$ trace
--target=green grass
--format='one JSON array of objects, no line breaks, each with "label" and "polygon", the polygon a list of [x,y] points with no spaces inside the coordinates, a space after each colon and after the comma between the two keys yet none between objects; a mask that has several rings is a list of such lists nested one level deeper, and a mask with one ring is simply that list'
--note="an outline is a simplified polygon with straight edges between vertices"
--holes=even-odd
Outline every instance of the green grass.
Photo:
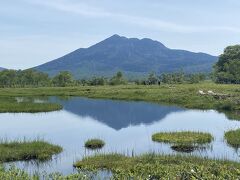
[{"label": "green grass", "polygon": [[85,147],[89,149],[98,149],[102,148],[105,144],[106,143],[102,140],[98,139],[90,139],[89,141],[88,139],[85,143]]},{"label": "green grass", "polygon": [[[57,87],[29,88],[0,88],[0,97],[21,97],[46,96],[80,96],[92,98],[102,98],[124,100],[145,101],[163,104],[171,105],[175,105],[187,108],[198,109],[216,109],[222,111],[240,111],[240,85],[236,85],[208,83],[204,83],[194,84],[189,84],[157,85],[148,86],[138,85],[133,85],[107,86],[89,86],[67,87],[61,88]],[[229,95],[225,98],[218,98],[213,96],[207,95],[203,96],[198,93],[199,90],[208,91],[210,90],[216,93],[225,94]],[[240,113],[235,113],[234,117],[240,119]]]},{"label": "green grass", "polygon": [[152,135],[152,140],[156,142],[160,142],[167,143],[186,145],[187,144],[191,145],[192,144],[203,144],[210,143],[213,139],[212,135],[208,133],[198,132],[182,131],[184,132],[163,132],[157,133]]},{"label": "green grass", "polygon": [[31,160],[39,160],[41,161],[51,159],[52,155],[62,152],[62,148],[60,146],[54,145],[44,141],[39,140],[35,140],[31,141],[21,140],[23,141],[9,141],[1,142],[0,145],[0,162],[22,161]]},{"label": "green grass", "polygon": [[62,106],[60,104],[48,103],[36,103],[38,104],[32,103],[0,103],[0,113],[8,113],[6,112],[17,113],[24,112],[29,113],[46,112],[56,111],[62,109]]},{"label": "green grass", "polygon": [[[240,108],[237,103],[240,98],[240,85],[228,85],[209,83],[202,83],[198,84],[186,84],[164,85],[157,86],[157,85],[150,86],[132,85],[108,86],[89,86],[69,87],[59,88],[55,87],[45,88],[4,88],[0,89],[0,96],[4,97],[14,96],[12,97],[33,96],[81,96],[95,98],[103,98],[125,100],[137,100],[161,103],[173,104],[181,106],[188,108],[209,109],[209,108],[216,109],[231,109],[240,110]],[[215,97],[211,96],[202,96],[198,94],[199,89],[205,91],[211,90],[217,93],[226,94],[230,95],[225,99],[219,99]]]},{"label": "green grass", "polygon": [[2,166],[0,166],[0,179],[3,180],[41,180],[39,179],[48,180],[88,180],[92,179],[92,175],[91,173],[87,173],[79,172],[81,173],[72,174],[65,176],[60,173],[53,173],[49,174],[43,173],[38,173],[31,175],[24,171],[15,167],[11,167],[8,169],[7,169]]},{"label": "green grass", "polygon": [[123,155],[115,154],[110,154],[106,155],[96,155],[91,157],[87,157],[82,160],[75,163],[74,166],[80,169],[88,170],[101,169],[112,170],[114,179],[238,179],[240,176],[240,164],[235,162],[216,160],[212,160],[204,158],[200,158],[191,156],[167,155],[162,155],[148,154],[135,157],[128,157]]},{"label": "green grass", "polygon": [[226,132],[224,136],[228,144],[235,148],[239,148],[240,146],[240,129],[236,129],[238,130],[231,130],[227,132]]},{"label": "green grass", "polygon": [[42,103],[24,102],[18,102],[13,98],[0,98],[0,113],[8,113],[6,112],[17,113],[24,112],[29,113],[46,112],[56,111],[62,109],[62,107],[60,104],[52,103]]}]

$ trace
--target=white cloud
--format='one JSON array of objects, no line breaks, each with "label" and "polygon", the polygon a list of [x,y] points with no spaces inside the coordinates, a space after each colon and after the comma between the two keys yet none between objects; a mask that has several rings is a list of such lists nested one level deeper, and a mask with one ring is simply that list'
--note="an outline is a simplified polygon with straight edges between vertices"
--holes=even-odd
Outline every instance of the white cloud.
[{"label": "white cloud", "polygon": [[80,2],[75,2],[68,0],[69,1],[63,0],[57,0],[59,1],[53,0],[46,1],[38,0],[24,0],[29,3],[43,6],[67,13],[72,13],[89,18],[110,18],[122,22],[130,24],[137,25],[141,27],[157,30],[170,32],[187,33],[196,33],[203,32],[203,33],[220,31],[221,32],[240,33],[240,27],[218,26],[195,26],[180,24],[174,22],[170,22],[154,18],[150,18],[138,16],[135,16],[127,14],[115,13],[99,7],[95,7],[86,3]]}]

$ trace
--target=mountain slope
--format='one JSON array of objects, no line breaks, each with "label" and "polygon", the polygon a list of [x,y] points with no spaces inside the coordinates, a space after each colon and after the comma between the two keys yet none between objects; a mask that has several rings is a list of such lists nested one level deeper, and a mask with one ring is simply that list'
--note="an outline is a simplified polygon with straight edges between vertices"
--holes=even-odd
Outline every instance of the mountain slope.
[{"label": "mountain slope", "polygon": [[0,71],[4,70],[5,68],[0,67]]},{"label": "mountain slope", "polygon": [[182,70],[186,72],[210,72],[213,64],[217,61],[217,57],[202,53],[195,53],[183,50],[176,50],[165,47],[162,43],[148,39],[141,39],[121,37],[117,35],[115,35],[99,43],[88,48],[82,48],[77,50],[62,57],[34,68],[34,69],[54,75],[60,71],[66,70],[72,72],[76,78],[83,78],[97,75],[110,76],[117,71],[122,71],[129,76],[145,75],[152,71],[159,73],[168,72],[173,72]]}]

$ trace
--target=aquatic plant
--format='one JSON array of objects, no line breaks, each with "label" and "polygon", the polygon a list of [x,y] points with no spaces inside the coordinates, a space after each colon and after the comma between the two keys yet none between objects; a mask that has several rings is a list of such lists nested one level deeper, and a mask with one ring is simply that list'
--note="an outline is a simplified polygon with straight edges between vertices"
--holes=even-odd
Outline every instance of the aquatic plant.
[{"label": "aquatic plant", "polygon": [[183,131],[181,132],[163,132],[157,133],[152,135],[152,140],[156,142],[160,142],[169,143],[186,145],[189,144],[201,144],[210,143],[213,139],[212,135],[210,133],[196,132],[187,131]]},{"label": "aquatic plant", "polygon": [[0,179],[3,180],[38,180],[42,179],[47,180],[87,180],[94,179],[91,177],[95,177],[93,173],[87,173],[81,172],[65,176],[58,172],[49,174],[45,173],[35,173],[32,175],[29,174],[23,170],[19,169],[14,166],[11,167],[7,169],[2,166],[0,166]]},{"label": "aquatic plant", "polygon": [[123,155],[117,154],[102,154],[100,155],[96,155],[89,157],[87,157],[82,160],[75,163],[74,166],[80,169],[91,170],[101,169],[112,170],[113,175],[112,179],[187,179],[238,179],[240,175],[240,164],[235,162],[216,160],[211,160],[209,159],[190,156],[168,155],[164,155],[148,154],[135,157],[128,157]]},{"label": "aquatic plant", "polygon": [[42,140],[35,140],[31,141],[23,140],[10,141],[6,140],[1,142],[0,143],[0,162],[22,161],[31,160],[39,160],[41,161],[51,159],[52,155],[60,153],[63,149],[59,146],[51,144]]},{"label": "aquatic plant", "polygon": [[239,148],[240,146],[240,129],[236,129],[238,130],[231,130],[227,132],[226,131],[224,136],[228,144],[235,148]]},{"label": "aquatic plant", "polygon": [[90,139],[85,142],[85,147],[91,149],[98,149],[102,148],[105,144],[105,142],[103,140],[99,139]]}]

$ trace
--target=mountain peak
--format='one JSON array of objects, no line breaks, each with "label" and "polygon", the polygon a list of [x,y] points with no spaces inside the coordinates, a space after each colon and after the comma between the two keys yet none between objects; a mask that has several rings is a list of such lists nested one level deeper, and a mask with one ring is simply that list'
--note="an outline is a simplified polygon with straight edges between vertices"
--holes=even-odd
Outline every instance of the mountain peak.
[{"label": "mountain peak", "polygon": [[111,38],[121,38],[121,36],[117,34],[115,34],[110,37]]},{"label": "mountain peak", "polygon": [[104,45],[106,44],[111,45],[118,44],[122,44],[122,43],[126,45],[128,44],[132,44],[144,46],[148,46],[149,48],[153,47],[164,48],[168,48],[161,43],[161,42],[153,40],[149,38],[145,38],[141,39],[137,38],[128,38],[124,36],[121,36],[117,34],[115,34],[97,44],[98,45]]},{"label": "mountain peak", "polygon": [[124,39],[128,39],[126,37],[118,35],[119,34],[115,34],[113,35],[108,38],[102,41],[119,41]]}]

